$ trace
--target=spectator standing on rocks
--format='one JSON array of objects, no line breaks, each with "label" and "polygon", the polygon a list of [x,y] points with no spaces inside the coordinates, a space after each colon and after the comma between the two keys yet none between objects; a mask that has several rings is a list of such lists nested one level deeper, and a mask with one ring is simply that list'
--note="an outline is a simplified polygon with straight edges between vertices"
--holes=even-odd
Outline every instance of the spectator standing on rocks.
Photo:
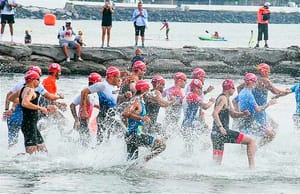
[{"label": "spectator standing on rocks", "polygon": [[114,12],[114,8],[111,6],[110,1],[111,0],[106,0],[104,5],[100,10],[100,11],[102,14],[102,44],[101,46],[103,49],[104,45],[105,36],[107,33],[107,47],[110,47],[109,42],[110,44],[110,34],[112,26],[112,15]]},{"label": "spectator standing on rocks", "polygon": [[267,41],[268,41],[268,20],[269,22],[271,11],[270,13],[269,6],[272,5],[268,2],[265,2],[263,7],[260,8],[257,13],[258,32],[258,34],[257,43],[255,47],[256,48],[260,47],[259,46],[259,43],[262,39],[262,34],[264,37],[265,44],[264,46],[265,48],[269,48]]},{"label": "spectator standing on rocks", "polygon": [[144,47],[144,43],[145,37],[144,38],[145,30],[145,29],[147,26],[148,21],[147,20],[148,17],[147,10],[142,7],[143,6],[142,2],[139,2],[138,4],[138,8],[134,10],[132,19],[133,19],[135,30],[135,46],[139,45],[138,44],[138,39],[141,35],[142,47]]},{"label": "spectator standing on rocks", "polygon": [[15,42],[14,41],[13,36],[13,24],[15,23],[14,18],[15,9],[14,8],[18,5],[15,0],[1,0],[0,13],[1,11],[1,30],[0,41],[2,41],[3,35],[5,28],[6,23],[8,23],[10,29],[11,39],[11,43]]},{"label": "spectator standing on rocks", "polygon": [[78,61],[83,61],[83,59],[81,57],[81,48],[80,44],[74,41],[73,35],[76,36],[76,35],[71,26],[71,20],[66,20],[65,25],[59,30],[58,35],[59,43],[63,50],[67,62],[70,62],[70,54],[69,56],[68,48],[76,49],[77,54],[78,58]]}]

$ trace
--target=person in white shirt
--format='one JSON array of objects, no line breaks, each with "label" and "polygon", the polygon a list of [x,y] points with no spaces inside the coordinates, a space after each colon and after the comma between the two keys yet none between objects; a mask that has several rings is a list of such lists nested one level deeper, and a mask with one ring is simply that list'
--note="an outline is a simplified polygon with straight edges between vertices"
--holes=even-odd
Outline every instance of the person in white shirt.
[{"label": "person in white shirt", "polygon": [[[87,107],[86,107],[88,114],[88,118],[82,118],[82,109],[83,109],[81,105],[81,95],[78,95],[73,101],[70,105],[71,112],[75,121],[74,124],[74,129],[77,129],[79,133],[80,137],[80,141],[83,146],[87,146],[90,140],[90,131],[88,126],[93,110],[94,107],[99,108],[99,103],[97,103],[95,98],[92,98],[96,96],[93,96],[89,95],[86,103]],[[89,75],[88,80],[88,86],[90,86],[94,84],[102,81],[102,76],[97,73],[94,72]],[[76,106],[80,104],[78,113],[77,115]]]},{"label": "person in white shirt", "polygon": [[80,44],[75,41],[73,37],[74,36],[76,36],[76,34],[73,30],[71,26],[71,20],[66,20],[65,25],[66,26],[62,26],[58,33],[59,44],[63,49],[64,54],[67,62],[70,62],[70,56],[68,50],[68,48],[76,49],[76,52],[78,57],[78,61],[83,61],[83,59],[81,57],[81,48]]},{"label": "person in white shirt", "polygon": [[10,30],[11,38],[11,42],[12,44],[14,40],[13,37],[13,24],[15,23],[14,16],[15,10],[14,8],[18,6],[18,5],[15,0],[2,0],[1,3],[0,11],[1,13],[1,30],[0,41],[2,41],[3,36],[5,28],[6,23],[8,23]]},{"label": "person in white shirt", "polygon": [[117,106],[118,102],[122,102],[132,97],[132,92],[127,92],[123,94],[119,94],[121,83],[120,74],[120,70],[112,65],[106,69],[106,79],[102,82],[96,83],[86,88],[81,91],[81,99],[82,114],[81,116],[83,120],[88,118],[87,102],[87,98],[89,94],[94,93],[98,94],[100,110],[97,119],[98,128],[97,133],[97,141],[99,145],[103,141],[103,135],[104,131],[108,131],[108,135],[110,130],[105,124],[107,120],[113,117],[109,114],[111,109]]}]

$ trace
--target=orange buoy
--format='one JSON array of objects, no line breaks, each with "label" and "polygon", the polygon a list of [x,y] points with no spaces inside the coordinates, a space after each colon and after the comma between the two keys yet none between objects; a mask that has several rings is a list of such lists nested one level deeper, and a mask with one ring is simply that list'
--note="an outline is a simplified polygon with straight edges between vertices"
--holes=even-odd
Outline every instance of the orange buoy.
[{"label": "orange buoy", "polygon": [[44,24],[47,25],[54,26],[56,22],[56,16],[52,14],[45,14],[44,17]]}]

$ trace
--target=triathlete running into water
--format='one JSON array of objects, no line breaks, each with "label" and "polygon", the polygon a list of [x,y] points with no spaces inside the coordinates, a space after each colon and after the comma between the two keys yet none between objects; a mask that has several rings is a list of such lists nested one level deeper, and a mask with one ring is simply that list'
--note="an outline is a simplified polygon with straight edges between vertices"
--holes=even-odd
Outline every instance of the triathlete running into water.
[{"label": "triathlete running into water", "polygon": [[166,107],[173,104],[175,101],[175,97],[171,100],[165,100],[162,95],[163,90],[165,86],[165,80],[162,76],[158,75],[154,75],[152,78],[151,83],[153,87],[153,89],[148,94],[145,99],[145,104],[147,112],[147,114],[150,118],[150,122],[146,124],[145,129],[148,133],[152,134],[156,133],[161,134],[165,134],[165,130],[162,128],[161,124],[157,122],[157,118],[159,113],[160,107]]},{"label": "triathlete running into water", "polygon": [[138,157],[138,149],[140,146],[151,147],[151,154],[147,155],[144,159],[146,162],[159,154],[165,150],[166,146],[162,140],[154,138],[153,136],[148,135],[143,132],[145,122],[149,122],[150,118],[145,114],[147,114],[144,100],[144,95],[148,92],[150,88],[150,84],[143,80],[138,80],[135,86],[137,91],[133,100],[131,104],[127,107],[125,109],[122,114],[123,117],[128,118],[128,130],[126,134],[125,139],[127,146],[128,160],[137,159]]},{"label": "triathlete running into water", "polygon": [[37,127],[38,115],[38,111],[42,111],[44,114],[48,114],[48,109],[45,107],[38,106],[38,98],[40,94],[34,91],[34,88],[38,87],[39,83],[40,76],[37,72],[33,71],[29,71],[25,73],[25,82],[26,82],[25,86],[21,89],[19,99],[22,109],[23,114],[22,127],[21,127],[24,137],[24,141],[26,152],[27,153],[31,154],[37,151],[47,152],[46,145],[45,147],[44,141]]},{"label": "triathlete running into water", "polygon": [[241,132],[260,138],[259,144],[260,146],[264,145],[269,142],[272,141],[275,136],[275,132],[269,127],[264,125],[262,125],[258,122],[257,122],[255,117],[256,113],[264,111],[267,108],[271,105],[275,104],[276,100],[273,99],[265,104],[266,105],[260,106],[258,105],[252,92],[255,87],[257,82],[257,78],[255,74],[251,73],[247,73],[244,78],[245,84],[245,88],[243,88],[240,92],[238,96],[238,100],[240,109],[242,112],[246,110],[250,111],[250,115],[246,117],[242,117],[239,124],[239,128]]},{"label": "triathlete running into water", "polygon": [[167,97],[168,100],[172,100],[175,99],[175,102],[171,105],[166,108],[165,117],[165,126],[168,126],[168,128],[179,128],[178,123],[180,119],[182,107],[182,104],[184,96],[182,89],[186,87],[185,86],[187,81],[187,77],[184,73],[180,72],[176,72],[173,77],[174,81],[174,86],[172,86],[168,88],[163,91],[163,97]]},{"label": "triathlete running into water", "polygon": [[[21,107],[19,103],[19,91],[23,88],[25,84],[25,80],[24,80],[20,82],[19,82],[15,85],[12,88],[6,95],[5,110],[4,114],[7,119],[8,133],[8,143],[9,147],[13,146],[14,145],[18,142],[18,135],[21,128],[22,120],[23,118],[22,111]],[[38,87],[35,88],[35,91],[42,95],[44,97],[49,100],[54,100],[61,99],[65,98],[61,95],[53,94],[50,93],[46,90],[45,89],[41,83],[40,83]],[[42,74],[42,70],[37,66],[32,66],[28,69],[36,72],[41,76]],[[10,101],[14,103],[12,107],[10,109]]]},{"label": "triathlete running into water", "polygon": [[105,130],[107,132],[109,137],[110,132],[111,128],[105,124],[111,123],[113,118],[112,115],[109,115],[111,109],[115,108],[117,106],[117,102],[121,102],[126,100],[132,97],[132,92],[127,92],[123,94],[119,94],[120,86],[121,86],[120,71],[119,69],[113,66],[111,66],[106,69],[106,78],[104,81],[96,83],[86,88],[81,91],[81,95],[82,119],[88,119],[89,116],[87,106],[88,100],[88,95],[92,93],[98,93],[99,103],[100,109],[97,118],[98,129],[97,134],[97,141],[99,145],[103,141],[104,135]]},{"label": "triathlete running into water", "polygon": [[235,93],[235,88],[233,80],[228,79],[223,82],[222,86],[224,91],[217,97],[213,113],[213,117],[214,121],[211,135],[211,139],[213,144],[213,158],[216,163],[221,164],[223,156],[224,148],[224,143],[228,143],[247,144],[247,152],[249,167],[254,169],[255,164],[254,160],[255,156],[256,143],[254,138],[253,138],[248,135],[235,131],[229,129],[229,116],[234,117],[239,117],[248,116],[251,114],[247,109],[243,112],[239,112],[235,111],[231,102],[230,97]]},{"label": "triathlete running into water", "polygon": [[[88,127],[89,121],[92,115],[93,109],[95,107],[99,108],[99,104],[96,104],[95,99],[92,99],[90,95],[88,97],[86,105],[87,105],[88,118],[83,118],[82,115],[81,99],[81,95],[78,95],[70,105],[71,112],[73,117],[75,120],[74,125],[74,129],[76,129],[79,131],[80,139],[81,144],[85,146],[89,143],[90,139],[90,131]],[[94,72],[88,76],[88,86],[90,86],[94,84],[102,81],[102,77],[98,73]],[[79,112],[77,115],[76,106],[79,105]]]}]

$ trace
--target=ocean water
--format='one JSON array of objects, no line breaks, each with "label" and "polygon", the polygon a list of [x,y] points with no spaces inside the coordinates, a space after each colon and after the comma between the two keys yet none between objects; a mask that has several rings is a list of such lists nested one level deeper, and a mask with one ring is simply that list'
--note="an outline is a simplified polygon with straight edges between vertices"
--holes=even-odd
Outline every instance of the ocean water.
[{"label": "ocean water", "polygon": [[[64,114],[67,120],[65,127],[69,133],[62,137],[57,127],[49,124],[45,133],[46,144],[49,154],[23,155],[19,156],[16,154],[24,152],[23,138],[21,133],[19,143],[12,149],[7,150],[7,127],[5,121],[0,121],[0,193],[58,193],[170,193],[211,193],[215,194],[228,193],[239,193],[256,194],[267,193],[271,194],[292,193],[299,193],[300,187],[300,146],[299,142],[300,134],[293,128],[292,115],[295,110],[294,94],[279,99],[277,104],[266,110],[279,123],[279,129],[276,139],[269,144],[257,150],[256,157],[256,167],[253,171],[248,169],[247,159],[245,149],[239,145],[225,144],[225,152],[222,166],[215,166],[212,161],[212,147],[204,149],[201,142],[210,142],[209,136],[200,137],[195,143],[194,154],[189,157],[185,155],[183,140],[177,132],[178,128],[167,128],[175,133],[168,139],[166,151],[146,164],[132,166],[126,162],[126,150],[124,140],[118,136],[114,136],[99,147],[85,149],[77,144],[78,134],[72,131],[73,119],[69,110]],[[246,24],[195,24],[171,23],[170,41],[164,40],[164,32],[159,30],[161,23],[151,23],[146,33],[146,45],[173,48],[178,48],[187,45],[202,47],[247,47],[251,29],[256,30],[256,25]],[[15,27],[15,40],[21,43],[23,39],[23,30],[32,29],[33,43],[44,43],[57,44],[56,33],[63,21],[58,21],[57,26],[51,27],[43,25],[43,20],[23,20],[17,19]],[[299,44],[299,25],[274,25],[270,24],[270,47],[281,48]],[[69,105],[82,88],[86,87],[87,78],[80,76],[62,76],[58,83],[59,90],[65,94],[65,102]],[[131,46],[134,42],[132,22],[113,22],[111,46]],[[78,29],[84,29],[85,40],[88,46],[99,46],[101,36],[100,21],[74,21],[72,25]],[[23,79],[21,74],[0,74],[0,110],[4,110],[4,102],[7,91],[18,81]],[[199,41],[197,37],[205,34],[205,30],[212,32],[217,30],[229,40],[226,42],[207,42]],[[205,85],[215,85],[215,90],[211,93],[205,98],[217,97],[221,90],[222,79],[207,79]],[[207,124],[212,125],[212,107],[206,111]],[[281,82],[277,79],[276,85],[283,88],[289,87],[293,82]],[[164,109],[160,113],[159,120],[163,123]],[[141,148],[141,156],[145,155],[149,150]],[[173,81],[167,80],[167,86],[171,85]],[[237,84],[243,82],[239,79],[235,78]]]},{"label": "ocean water", "polygon": [[[158,22],[149,22],[149,26],[145,33],[145,45],[172,48],[180,48],[186,45],[201,47],[220,47],[224,48],[233,47],[248,47],[248,43],[250,39],[251,29],[254,33],[254,38],[256,41],[257,33],[257,24],[230,24],[226,23],[222,24],[210,23],[187,23],[171,22],[170,25],[169,40],[165,40],[165,30],[160,30],[162,24]],[[17,19],[14,28],[14,38],[15,42],[22,43],[24,42],[24,32],[26,29],[31,30],[32,40],[32,44],[41,43],[58,44],[57,33],[60,27],[64,25],[64,21],[57,20],[55,26],[48,26],[44,25],[43,20]],[[272,48],[285,48],[294,45],[299,45],[300,39],[300,29],[299,25],[293,24],[269,24],[269,46]],[[88,47],[100,47],[101,43],[101,21],[90,20],[88,21],[80,20],[82,21],[74,20],[72,24],[74,31],[82,30],[84,35],[84,40]],[[111,33],[111,41],[110,46],[114,47],[133,46],[134,44],[134,28],[132,22],[118,22],[114,21]],[[201,41],[197,38],[200,36],[209,36],[217,30],[223,38],[224,37],[229,41]],[[9,28],[6,26],[3,39],[5,41],[10,41]],[[263,41],[260,45],[263,46]]]},{"label": "ocean water", "polygon": [[[57,128],[52,125],[48,126],[46,132],[44,132],[46,145],[49,150],[49,154],[23,155],[19,156],[16,154],[24,152],[22,133],[18,144],[12,149],[7,150],[7,128],[5,122],[0,121],[0,193],[124,193],[211,193],[215,194],[228,193],[245,193],[250,194],[271,193],[298,193],[300,189],[300,165],[299,143],[300,133],[294,130],[292,120],[292,115],[295,110],[295,104],[294,95],[292,94],[278,100],[277,104],[271,107],[267,111],[279,123],[279,131],[275,140],[269,144],[257,150],[256,157],[256,168],[252,170],[248,169],[247,159],[245,149],[238,145],[226,144],[222,166],[214,166],[212,159],[212,147],[204,149],[200,142],[210,142],[209,136],[202,136],[194,143],[194,154],[188,157],[185,153],[183,141],[176,128],[168,128],[168,130],[174,131],[173,135],[168,139],[166,151],[146,164],[132,166],[126,162],[126,150],[124,140],[116,136],[105,142],[99,147],[83,149],[76,141],[79,135],[73,132],[67,136],[61,136]],[[87,78],[80,76],[62,76],[58,82],[59,90],[65,94],[64,101],[70,104],[75,96],[86,86]],[[1,76],[1,87],[0,110],[4,110],[4,96],[11,86],[17,81],[23,79],[21,74],[6,74]],[[221,91],[221,79],[207,79],[205,85],[215,85],[215,90],[211,93],[205,98],[216,97]],[[69,110],[64,113],[67,120],[66,131],[71,131],[73,124],[73,119]],[[212,107],[206,111],[207,124],[212,125]],[[162,110],[158,119],[163,122],[164,110]],[[141,157],[150,151],[141,148]],[[275,84],[286,89],[289,85]],[[173,81],[167,80],[167,86],[171,85]],[[241,83],[241,79],[237,79],[236,84]]]}]

